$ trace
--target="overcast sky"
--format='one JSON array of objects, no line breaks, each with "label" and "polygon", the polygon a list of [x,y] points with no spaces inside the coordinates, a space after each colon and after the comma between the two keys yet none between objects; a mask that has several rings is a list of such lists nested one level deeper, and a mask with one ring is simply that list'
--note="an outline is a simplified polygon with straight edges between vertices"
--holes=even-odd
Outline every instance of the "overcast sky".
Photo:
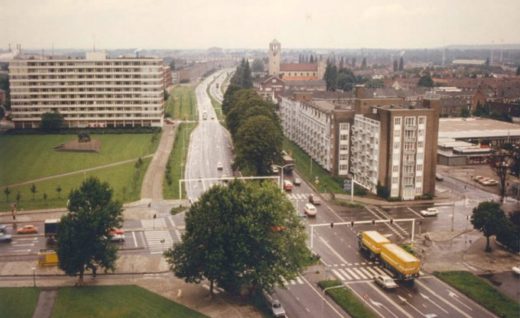
[{"label": "overcast sky", "polygon": [[54,48],[90,48],[95,38],[96,47],[101,49],[128,48],[164,48],[173,49],[206,48],[213,46],[228,48],[266,48],[272,39],[277,38],[285,48],[409,48],[436,47],[454,44],[495,44],[520,43],[520,0],[305,0],[301,1],[293,0],[0,0],[0,47],[7,48],[8,43],[21,43],[23,48],[48,49],[54,44]]}]

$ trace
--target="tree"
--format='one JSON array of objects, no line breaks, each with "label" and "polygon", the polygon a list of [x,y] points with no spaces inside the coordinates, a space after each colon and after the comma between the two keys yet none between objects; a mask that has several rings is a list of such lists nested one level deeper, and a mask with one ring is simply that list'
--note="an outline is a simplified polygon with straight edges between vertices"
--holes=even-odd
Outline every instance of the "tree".
[{"label": "tree", "polygon": [[60,194],[62,190],[62,189],[60,185],[58,185],[55,190],[56,190],[56,191],[58,194],[58,198],[60,198]]},{"label": "tree", "polygon": [[326,83],[326,87],[328,91],[335,91],[337,86],[337,79],[338,75],[337,74],[337,67],[331,63],[329,61],[326,66],[326,69],[324,75],[324,79]]},{"label": "tree", "polygon": [[36,188],[35,184],[32,184],[30,188],[30,190],[33,196],[33,201],[35,196],[35,195],[37,191],[37,186]]},{"label": "tree", "polygon": [[505,222],[505,224],[501,230],[496,235],[496,240],[502,244],[512,251],[516,253],[520,252],[520,211],[515,211],[510,214]]},{"label": "tree", "polygon": [[507,188],[506,186],[512,160],[511,155],[509,151],[502,149],[498,149],[500,150],[495,150],[493,154],[489,158],[489,163],[491,167],[497,175],[499,182],[499,193],[501,202],[503,203],[506,194]]},{"label": "tree", "polygon": [[62,217],[57,235],[57,253],[60,260],[59,267],[69,276],[79,276],[79,285],[83,283],[84,270],[91,269],[94,277],[98,266],[107,270],[114,270],[117,257],[117,248],[110,241],[112,229],[122,227],[122,204],[112,199],[113,191],[107,182],[102,183],[94,177],[90,177],[82,183],[79,189],[72,190],[69,196],[68,213]]},{"label": "tree", "polygon": [[47,112],[41,115],[41,121],[40,125],[41,129],[45,131],[50,132],[56,131],[62,128],[64,123],[64,118],[58,111],[55,111],[51,112]]},{"label": "tree", "polygon": [[520,76],[520,64],[517,68],[516,73],[517,76]]},{"label": "tree", "polygon": [[468,110],[470,109],[465,107],[461,109],[461,111],[460,116],[464,118],[466,118],[470,116],[471,114],[470,110]]},{"label": "tree", "polygon": [[474,228],[482,232],[486,238],[486,246],[485,251],[490,252],[491,250],[489,236],[495,235],[500,232],[500,230],[504,228],[505,221],[505,215],[499,204],[491,201],[486,202],[481,202],[478,207],[473,209],[473,213],[471,217],[471,223],[473,224]]},{"label": "tree", "polygon": [[256,292],[272,290],[276,284],[283,284],[282,278],[293,279],[304,266],[304,260],[311,255],[305,245],[305,231],[297,216],[292,205],[274,183],[268,182],[259,183],[255,182],[232,181],[227,187],[218,185],[211,188],[201,196],[200,200],[192,205],[185,218],[186,230],[182,237],[182,243],[177,243],[165,253],[166,259],[175,275],[187,282],[197,283],[206,278],[210,283],[210,293],[211,295],[215,284],[234,294],[244,292],[250,295]]},{"label": "tree", "polygon": [[240,127],[237,133],[236,142],[236,164],[240,167],[250,171],[257,175],[265,175],[271,173],[271,164],[277,162],[281,159],[281,155],[283,136],[279,127],[274,123],[272,119],[264,115],[256,115],[248,118]]},{"label": "tree", "polygon": [[264,65],[263,60],[258,58],[253,60],[252,67],[251,67],[253,72],[263,72],[264,70]]},{"label": "tree", "polygon": [[421,76],[418,82],[418,86],[427,87],[433,87],[434,85],[433,81],[430,75],[428,74]]},{"label": "tree", "polygon": [[10,187],[5,187],[4,189],[4,193],[6,197],[6,202],[10,201],[9,200],[9,196],[11,192],[9,188]]},{"label": "tree", "polygon": [[362,60],[361,67],[362,69],[366,69],[367,67],[367,60],[365,56]]},{"label": "tree", "polygon": [[404,59],[402,55],[399,60],[399,71],[403,71],[404,69]]},{"label": "tree", "polygon": [[231,85],[233,85],[237,86],[241,88],[252,88],[252,79],[251,72],[248,61],[246,59],[242,59],[241,63],[239,65],[230,81]]}]

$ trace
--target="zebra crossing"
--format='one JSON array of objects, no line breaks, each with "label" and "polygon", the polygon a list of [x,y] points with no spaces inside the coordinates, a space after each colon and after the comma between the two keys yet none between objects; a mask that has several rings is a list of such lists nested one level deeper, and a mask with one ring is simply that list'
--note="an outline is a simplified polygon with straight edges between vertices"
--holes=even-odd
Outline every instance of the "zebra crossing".
[{"label": "zebra crossing", "polygon": [[148,231],[144,231],[145,238],[146,240],[146,244],[151,254],[161,254],[173,245],[173,240],[171,235],[169,231],[165,230],[152,230]]},{"label": "zebra crossing", "polygon": [[283,277],[282,278],[283,284],[284,286],[293,285],[303,285],[304,283],[304,282],[301,276],[298,275],[296,278],[288,281]]},{"label": "zebra crossing", "polygon": [[146,230],[164,229],[168,227],[167,226],[164,218],[158,218],[156,219],[142,219],[141,221],[142,227]]},{"label": "zebra crossing", "polygon": [[379,275],[383,275],[392,277],[394,276],[391,272],[384,268],[377,266],[366,266],[364,267],[353,267],[335,268],[331,268],[331,271],[336,277],[342,281],[347,281],[368,280],[373,279]]},{"label": "zebra crossing", "polygon": [[310,193],[286,193],[287,197],[291,200],[302,201],[308,201],[308,198]]}]

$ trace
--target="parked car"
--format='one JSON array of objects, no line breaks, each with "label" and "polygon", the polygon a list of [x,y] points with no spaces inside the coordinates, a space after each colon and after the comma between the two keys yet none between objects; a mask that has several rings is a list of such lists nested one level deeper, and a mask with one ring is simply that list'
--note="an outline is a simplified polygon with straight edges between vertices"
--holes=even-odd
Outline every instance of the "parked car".
[{"label": "parked car", "polygon": [[308,216],[316,216],[317,212],[317,211],[316,207],[312,204],[310,203],[306,203],[304,207],[304,213]]},{"label": "parked car", "polygon": [[7,231],[7,225],[1,224],[0,225],[0,233],[6,233]]},{"label": "parked car", "polygon": [[394,289],[398,287],[398,286],[392,278],[386,275],[380,275],[375,278],[375,283],[381,286],[382,288],[387,289]]},{"label": "parked car", "polygon": [[278,300],[273,300],[271,306],[271,310],[274,317],[286,317],[286,313],[285,310],[281,304]]},{"label": "parked car", "polygon": [[125,240],[125,235],[123,234],[113,234],[110,239],[110,241],[115,242],[124,242]]},{"label": "parked car", "polygon": [[223,170],[223,166],[222,162],[219,161],[217,164],[217,170]]},{"label": "parked car", "polygon": [[520,265],[518,266],[513,266],[512,269],[513,274],[518,275],[516,276],[520,276]]},{"label": "parked car", "polygon": [[0,234],[0,243],[8,243],[12,241],[12,236],[9,234]]},{"label": "parked car", "polygon": [[293,187],[292,181],[291,183],[289,180],[284,180],[284,184],[283,187],[285,191],[292,191]]},{"label": "parked car", "polygon": [[302,180],[300,178],[296,177],[293,179],[293,184],[296,186],[300,186],[302,182]]},{"label": "parked car", "polygon": [[18,229],[17,230],[17,234],[34,234],[38,233],[38,232],[37,228],[33,225],[26,225]]},{"label": "parked car", "polygon": [[124,229],[113,229],[110,231],[111,235],[121,235],[125,233]]},{"label": "parked car", "polygon": [[310,194],[308,198],[309,202],[315,205],[319,205],[321,204],[321,200],[318,196],[314,194]]},{"label": "parked car", "polygon": [[435,178],[437,181],[443,181],[444,179],[442,175],[438,173],[436,173]]},{"label": "parked car", "polygon": [[424,210],[419,211],[422,216],[437,216],[438,214],[438,210],[435,208],[428,208]]}]

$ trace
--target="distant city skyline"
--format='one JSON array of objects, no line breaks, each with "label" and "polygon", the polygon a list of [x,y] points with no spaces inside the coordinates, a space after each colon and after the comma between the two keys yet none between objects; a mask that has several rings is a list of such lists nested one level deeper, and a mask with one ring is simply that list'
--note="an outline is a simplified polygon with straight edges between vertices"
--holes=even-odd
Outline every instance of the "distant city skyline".
[{"label": "distant city skyline", "polygon": [[492,2],[481,0],[441,0],[430,3],[426,1],[402,0],[389,1],[379,0],[367,2],[346,0],[303,1],[291,0],[280,1],[226,0],[212,2],[200,0],[180,1],[158,0],[22,0],[18,1],[0,0],[0,29],[0,48],[5,49],[10,44],[20,43],[22,48],[31,49],[71,48],[88,49],[94,46],[99,49],[135,48],[150,49],[205,49],[214,46],[224,48],[267,49],[268,43],[274,38],[278,39],[284,48],[385,48],[389,49],[410,48],[433,48],[454,45],[476,45],[487,44],[496,45],[519,44],[518,21],[520,14],[520,2],[516,0],[500,0]]}]

